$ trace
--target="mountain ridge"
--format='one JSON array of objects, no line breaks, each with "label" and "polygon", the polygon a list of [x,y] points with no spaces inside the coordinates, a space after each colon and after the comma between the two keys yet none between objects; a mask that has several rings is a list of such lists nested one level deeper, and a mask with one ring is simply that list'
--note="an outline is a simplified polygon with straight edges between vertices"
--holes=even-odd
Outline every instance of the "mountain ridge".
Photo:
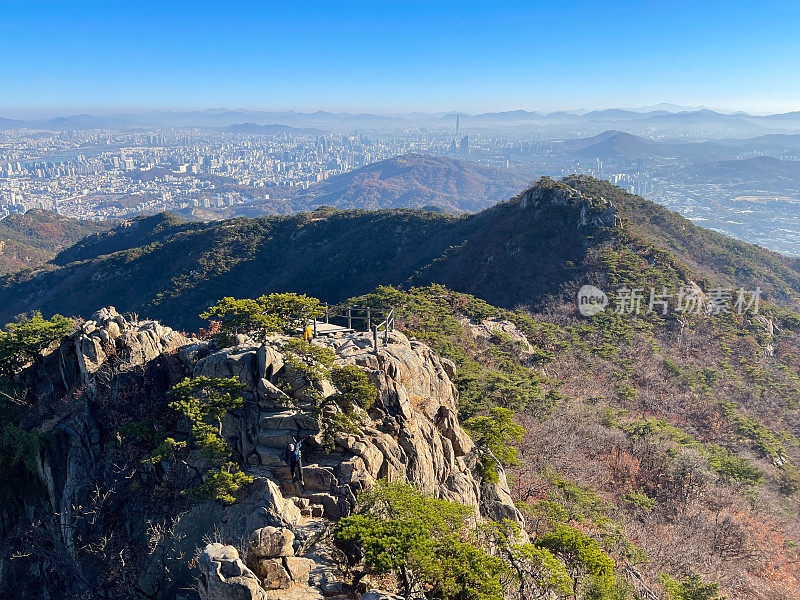
[{"label": "mountain ridge", "polygon": [[607,280],[611,248],[644,266],[651,262],[668,271],[674,283],[694,278],[712,283],[757,285],[782,302],[796,304],[800,289],[797,261],[703,229],[664,208],[593,178],[574,176],[557,182],[545,177],[523,193],[479,213],[459,216],[408,209],[375,211],[326,209],[285,217],[242,218],[212,223],[181,223],[167,214],[135,220],[117,229],[87,239],[38,270],[6,277],[0,281],[0,319],[7,320],[18,313],[37,308],[48,314],[60,311],[81,315],[93,306],[115,304],[122,310],[146,312],[175,326],[194,327],[199,321],[184,315],[200,314],[224,289],[226,294],[249,298],[274,290],[301,291],[335,303],[383,284],[412,285],[440,283],[509,308],[521,304],[539,306],[551,297],[568,298],[587,280]]},{"label": "mountain ridge", "polygon": [[379,129],[415,126],[428,127],[451,123],[455,114],[460,114],[464,126],[495,126],[504,127],[550,125],[554,127],[596,125],[627,123],[646,128],[657,128],[667,132],[687,131],[691,128],[726,129],[743,133],[764,134],[778,130],[786,133],[800,131],[800,113],[794,112],[772,115],[721,112],[708,109],[668,110],[663,107],[645,107],[645,111],[620,108],[614,108],[588,111],[559,111],[543,113],[521,109],[473,114],[462,112],[452,112],[424,114],[419,113],[392,115],[319,111],[309,112],[230,109],[193,110],[156,110],[139,113],[121,113],[102,115],[76,114],[26,120],[6,119],[0,127],[7,129],[41,129],[57,131],[75,129],[118,128],[125,129],[156,126],[201,127],[223,128],[237,123],[251,122],[261,125],[273,123],[279,125],[335,131],[358,129]]},{"label": "mountain ridge", "polygon": [[458,211],[477,212],[507,198],[527,183],[525,176],[513,171],[492,167],[483,166],[447,157],[409,153],[374,163],[330,178],[298,193],[296,198],[307,203],[310,209],[323,204],[340,208],[421,208],[427,204]]},{"label": "mountain ridge", "polygon": [[0,274],[12,273],[23,269],[37,267],[54,258],[59,251],[74,244],[87,235],[106,230],[113,226],[111,222],[100,222],[75,219],[40,209],[31,209],[25,213],[9,215],[0,220]]},{"label": "mountain ridge", "polygon": [[225,217],[241,216],[250,217],[308,211],[323,205],[344,209],[378,209],[435,207],[439,210],[454,212],[477,212],[511,196],[531,181],[523,173],[497,167],[480,165],[451,157],[412,153],[407,153],[365,165],[347,172],[329,177],[304,189],[279,187],[270,189],[270,198],[254,200],[238,207],[207,212]]}]

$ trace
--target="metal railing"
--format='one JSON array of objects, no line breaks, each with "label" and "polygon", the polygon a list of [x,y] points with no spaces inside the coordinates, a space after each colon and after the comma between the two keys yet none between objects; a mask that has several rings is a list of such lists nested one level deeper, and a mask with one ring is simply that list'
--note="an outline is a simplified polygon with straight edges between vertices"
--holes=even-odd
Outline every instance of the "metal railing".
[{"label": "metal railing", "polygon": [[[382,333],[384,344],[388,344],[389,332],[394,330],[395,324],[395,312],[393,307],[387,311],[370,307],[364,307],[340,305],[331,306],[324,303],[323,308],[324,312],[323,316],[325,324],[330,324],[332,319],[347,324],[346,329],[354,331],[371,331],[373,335],[373,342],[374,348],[377,352],[379,341],[379,334]],[[313,319],[314,336],[317,337],[317,320]],[[363,329],[358,328],[359,323],[363,323]],[[377,319],[381,320],[376,323]]]}]

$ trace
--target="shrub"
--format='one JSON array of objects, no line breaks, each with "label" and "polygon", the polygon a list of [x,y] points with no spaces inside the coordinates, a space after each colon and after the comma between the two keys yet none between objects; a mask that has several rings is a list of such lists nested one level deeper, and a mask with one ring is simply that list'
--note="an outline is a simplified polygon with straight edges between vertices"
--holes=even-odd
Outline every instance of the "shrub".
[{"label": "shrub", "polygon": [[680,583],[666,574],[659,575],[659,582],[666,592],[668,596],[669,600],[725,600],[724,597],[719,596],[719,585],[715,583],[704,584],[700,575],[692,575]]},{"label": "shrub", "polygon": [[333,532],[338,541],[356,544],[362,553],[364,563],[377,573],[397,573],[402,581],[406,596],[421,585],[426,591],[426,597],[444,599],[502,600],[513,589],[526,597],[534,597],[570,594],[572,585],[563,564],[545,548],[520,542],[520,529],[510,521],[483,524],[476,528],[470,525],[473,510],[468,507],[429,496],[407,484],[379,481],[375,487],[359,494],[357,513],[340,521]]},{"label": "shrub", "polygon": [[253,478],[244,474],[235,462],[227,462],[222,466],[212,469],[204,482],[186,493],[190,497],[196,499],[215,499],[224,504],[233,504],[236,500],[232,494],[239,490],[241,486],[252,482]]},{"label": "shrub", "polygon": [[233,334],[246,334],[254,332],[262,338],[271,333],[277,332],[291,334],[302,328],[307,320],[316,318],[322,315],[318,299],[292,293],[274,293],[254,299],[237,299],[230,297],[224,297],[215,305],[210,307],[199,316],[204,319],[219,320],[223,343],[231,339]]},{"label": "shrub", "polygon": [[503,596],[500,584],[501,562],[462,542],[467,519],[472,510],[462,505],[435,499],[406,484],[382,482],[359,495],[359,512],[340,521],[333,532],[339,541],[356,543],[362,552],[364,563],[379,573],[395,572],[401,576],[407,597],[420,584],[437,588],[443,598],[457,598],[460,591],[473,590],[476,598],[495,599],[500,600]]},{"label": "shrub", "polygon": [[518,598],[565,596],[573,595],[573,584],[564,564],[547,549],[528,543],[521,543],[520,529],[514,522],[505,519],[499,522],[489,521],[478,526],[478,535],[485,540],[485,544],[506,560],[511,567],[511,577],[518,587]]},{"label": "shrub", "polygon": [[797,466],[790,464],[786,464],[781,469],[778,479],[779,490],[782,494],[791,495],[799,491],[800,491],[800,470]]},{"label": "shrub", "polygon": [[639,490],[632,490],[622,496],[621,500],[628,508],[648,513],[654,509],[656,505],[656,500]]},{"label": "shrub", "polygon": [[497,463],[504,466],[515,465],[518,461],[518,453],[513,444],[520,442],[525,430],[513,421],[514,415],[512,411],[501,407],[494,407],[488,416],[473,417],[465,423],[465,427],[472,437],[481,455],[481,475],[488,480],[494,482],[498,480]]},{"label": "shrub", "polygon": [[709,466],[722,477],[727,480],[735,480],[748,485],[757,485],[763,482],[764,474],[759,468],[753,465],[745,458],[741,457],[718,446],[713,446],[709,447],[710,453],[709,462]]},{"label": "shrub", "polygon": [[74,320],[56,314],[49,320],[43,319],[40,312],[34,312],[31,316],[22,318],[15,322],[7,324],[4,330],[0,330],[0,376],[11,377],[28,363],[40,352],[72,331],[74,327]]},{"label": "shrub", "polygon": [[[207,479],[198,487],[185,493],[191,498],[215,499],[223,503],[231,503],[235,500],[232,495],[241,485],[253,481],[242,472],[237,464],[229,461],[232,450],[222,435],[222,420],[229,411],[243,405],[243,400],[239,394],[244,386],[235,378],[224,379],[204,377],[188,378],[172,387],[169,393],[177,399],[168,405],[179,413],[190,423],[192,442],[211,463],[212,467]],[[186,444],[167,437],[149,457],[150,462],[157,462],[170,457],[178,449]]]},{"label": "shrub", "polygon": [[604,589],[614,585],[614,560],[604,552],[596,540],[571,526],[557,523],[553,531],[536,539],[535,545],[548,550],[563,560],[567,565],[571,567],[574,574],[586,574],[591,577],[595,585],[601,585]]},{"label": "shrub", "polygon": [[783,442],[797,444],[797,440],[790,434],[772,431],[761,423],[758,419],[738,413],[734,403],[722,401],[720,405],[723,412],[734,424],[738,433],[750,441],[754,449],[777,464],[785,462],[787,455]]},{"label": "shrub", "polygon": [[155,465],[168,460],[172,459],[177,451],[186,447],[186,441],[177,442],[173,437],[166,437],[153,451],[146,456],[143,462],[146,462]]},{"label": "shrub", "polygon": [[334,366],[330,371],[331,381],[339,391],[334,397],[341,406],[351,407],[358,406],[364,409],[369,409],[377,399],[377,390],[370,382],[365,372],[361,369],[354,365]]},{"label": "shrub", "polygon": [[229,456],[231,449],[221,435],[221,421],[228,411],[243,406],[243,399],[238,395],[245,387],[235,378],[221,379],[202,376],[194,379],[187,378],[174,386],[169,393],[176,398],[169,406],[183,415],[190,424],[194,444],[198,446],[209,459],[223,459]]}]

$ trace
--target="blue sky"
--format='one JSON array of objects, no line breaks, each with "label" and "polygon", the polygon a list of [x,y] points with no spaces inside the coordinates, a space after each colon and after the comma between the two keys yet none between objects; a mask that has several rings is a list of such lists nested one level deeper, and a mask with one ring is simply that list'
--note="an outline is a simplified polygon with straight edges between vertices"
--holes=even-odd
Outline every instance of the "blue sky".
[{"label": "blue sky", "polygon": [[0,0],[0,107],[212,107],[393,112],[458,110],[469,111],[517,109],[548,110],[643,105],[664,102],[766,112],[800,109],[800,2],[645,2],[468,2],[207,2],[199,0],[189,3],[136,1],[60,2]]}]

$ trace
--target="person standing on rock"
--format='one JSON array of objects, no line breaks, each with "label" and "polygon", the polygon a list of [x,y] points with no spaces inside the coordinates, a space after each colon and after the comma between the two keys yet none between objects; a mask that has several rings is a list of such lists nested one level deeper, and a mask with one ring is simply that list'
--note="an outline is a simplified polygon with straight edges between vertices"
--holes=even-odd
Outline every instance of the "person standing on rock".
[{"label": "person standing on rock", "polygon": [[286,452],[290,467],[292,478],[292,482],[299,481],[302,490],[304,487],[304,481],[302,469],[302,440],[298,441],[293,438],[293,442],[288,445]]},{"label": "person standing on rock", "polygon": [[311,323],[307,324],[304,330],[303,337],[304,341],[309,342],[309,343],[312,341],[313,337],[313,330],[311,324],[309,324]]}]

